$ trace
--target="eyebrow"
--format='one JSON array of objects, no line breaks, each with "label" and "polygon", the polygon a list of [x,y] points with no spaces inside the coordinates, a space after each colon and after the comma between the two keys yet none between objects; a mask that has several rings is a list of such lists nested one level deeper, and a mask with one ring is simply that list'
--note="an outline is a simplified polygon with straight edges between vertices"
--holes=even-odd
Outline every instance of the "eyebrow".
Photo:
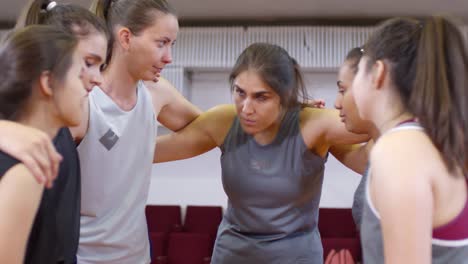
[{"label": "eyebrow", "polygon": [[158,37],[157,40],[159,41],[163,40],[169,42],[176,42],[176,39],[172,40],[171,39],[171,38],[164,36],[160,36],[162,37]]},{"label": "eyebrow", "polygon": [[[269,95],[273,92],[269,91],[258,91],[260,92],[256,92],[255,91],[254,96],[258,97],[259,96],[265,95]],[[240,85],[234,84],[234,89],[238,89],[244,92],[246,91],[239,86]]]},{"label": "eyebrow", "polygon": [[89,53],[86,57],[90,57],[98,62],[102,62],[103,60],[103,58],[99,55],[93,53]]},{"label": "eyebrow", "polygon": [[261,92],[256,92],[255,95],[257,97],[267,95],[269,95],[273,92],[265,91],[259,91]]}]

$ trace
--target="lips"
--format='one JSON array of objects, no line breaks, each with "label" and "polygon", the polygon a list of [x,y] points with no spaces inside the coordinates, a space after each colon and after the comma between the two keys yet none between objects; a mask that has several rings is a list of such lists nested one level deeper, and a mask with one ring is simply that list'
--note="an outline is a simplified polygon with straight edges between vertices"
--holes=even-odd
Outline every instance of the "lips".
[{"label": "lips", "polygon": [[339,116],[341,120],[341,122],[345,122],[345,118],[346,120],[345,115],[341,115]]},{"label": "lips", "polygon": [[163,69],[164,68],[161,68],[153,66],[154,73],[161,73]]},{"label": "lips", "polygon": [[241,118],[242,123],[243,123],[248,126],[252,126],[256,124],[256,121],[251,119]]}]

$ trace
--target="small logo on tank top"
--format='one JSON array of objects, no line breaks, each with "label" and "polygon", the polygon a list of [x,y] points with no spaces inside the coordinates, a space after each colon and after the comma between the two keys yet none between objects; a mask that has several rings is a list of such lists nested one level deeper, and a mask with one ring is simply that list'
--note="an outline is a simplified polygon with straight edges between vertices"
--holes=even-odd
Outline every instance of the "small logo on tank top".
[{"label": "small logo on tank top", "polygon": [[104,147],[109,151],[115,145],[119,138],[110,128],[99,140]]},{"label": "small logo on tank top", "polygon": [[271,167],[271,163],[269,161],[265,160],[251,160],[250,162],[251,168],[257,170],[261,170],[270,169]]}]

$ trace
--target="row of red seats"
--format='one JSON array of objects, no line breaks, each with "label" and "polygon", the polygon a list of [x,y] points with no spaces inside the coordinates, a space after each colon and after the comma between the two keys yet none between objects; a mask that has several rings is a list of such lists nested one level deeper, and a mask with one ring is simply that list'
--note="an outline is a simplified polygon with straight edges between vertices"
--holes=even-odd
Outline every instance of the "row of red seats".
[{"label": "row of red seats", "polygon": [[185,219],[182,225],[181,207],[177,205],[148,205],[146,208],[146,214],[152,249],[153,263],[162,264],[201,264],[210,263],[210,259],[218,227],[222,218],[222,207],[218,206],[187,206]]},{"label": "row of red seats", "polygon": [[211,260],[212,248],[212,240],[208,234],[198,233],[171,233],[167,234],[158,232],[160,233],[150,233],[150,236],[152,244],[152,264],[209,264]]},{"label": "row of red seats", "polygon": [[[222,208],[218,206],[187,206],[185,219],[182,225],[181,207],[177,205],[148,205],[146,208],[146,213],[152,246],[153,263],[162,264],[200,264],[209,263],[217,230],[222,218]],[[360,240],[359,235],[354,223],[350,209],[332,208],[320,208],[318,226],[321,236],[324,249],[324,258],[333,250],[338,251],[342,249],[349,250],[354,260],[360,262],[362,261]]]}]

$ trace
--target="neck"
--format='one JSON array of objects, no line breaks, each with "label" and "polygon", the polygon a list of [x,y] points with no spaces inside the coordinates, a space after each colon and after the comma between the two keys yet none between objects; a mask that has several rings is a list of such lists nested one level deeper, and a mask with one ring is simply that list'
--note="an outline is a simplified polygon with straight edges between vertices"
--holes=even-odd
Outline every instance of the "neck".
[{"label": "neck", "polygon": [[381,135],[401,122],[415,117],[405,107],[400,97],[396,91],[397,89],[394,87],[388,87],[382,90],[380,97],[375,100],[375,103],[370,117],[370,121],[375,124],[376,132]]},{"label": "neck", "polygon": [[282,122],[286,113],[286,111],[282,111],[279,116],[276,122],[275,122],[270,126],[264,130],[259,132],[252,136],[254,137],[254,138],[258,143],[263,145],[270,144],[276,137],[280,128]]},{"label": "neck", "polygon": [[101,89],[107,93],[110,97],[119,101],[131,101],[136,100],[136,90],[137,84],[139,80],[133,77],[130,73],[124,59],[120,56],[116,55],[118,56],[113,57],[106,69],[103,73],[104,81]]},{"label": "neck", "polygon": [[65,125],[57,119],[51,110],[45,103],[39,103],[31,107],[25,111],[20,116],[17,121],[18,122],[24,125],[36,128],[44,132],[52,139],[55,137],[59,129]]},{"label": "neck", "polygon": [[414,118],[414,115],[406,111],[400,111],[402,112],[389,113],[386,117],[381,120],[381,122],[376,123],[379,133],[382,134],[396,126],[400,123],[404,121],[409,119]]},{"label": "neck", "polygon": [[368,134],[372,139],[372,140],[376,141],[380,135],[380,133],[378,129],[373,125],[372,126],[369,130]]}]

